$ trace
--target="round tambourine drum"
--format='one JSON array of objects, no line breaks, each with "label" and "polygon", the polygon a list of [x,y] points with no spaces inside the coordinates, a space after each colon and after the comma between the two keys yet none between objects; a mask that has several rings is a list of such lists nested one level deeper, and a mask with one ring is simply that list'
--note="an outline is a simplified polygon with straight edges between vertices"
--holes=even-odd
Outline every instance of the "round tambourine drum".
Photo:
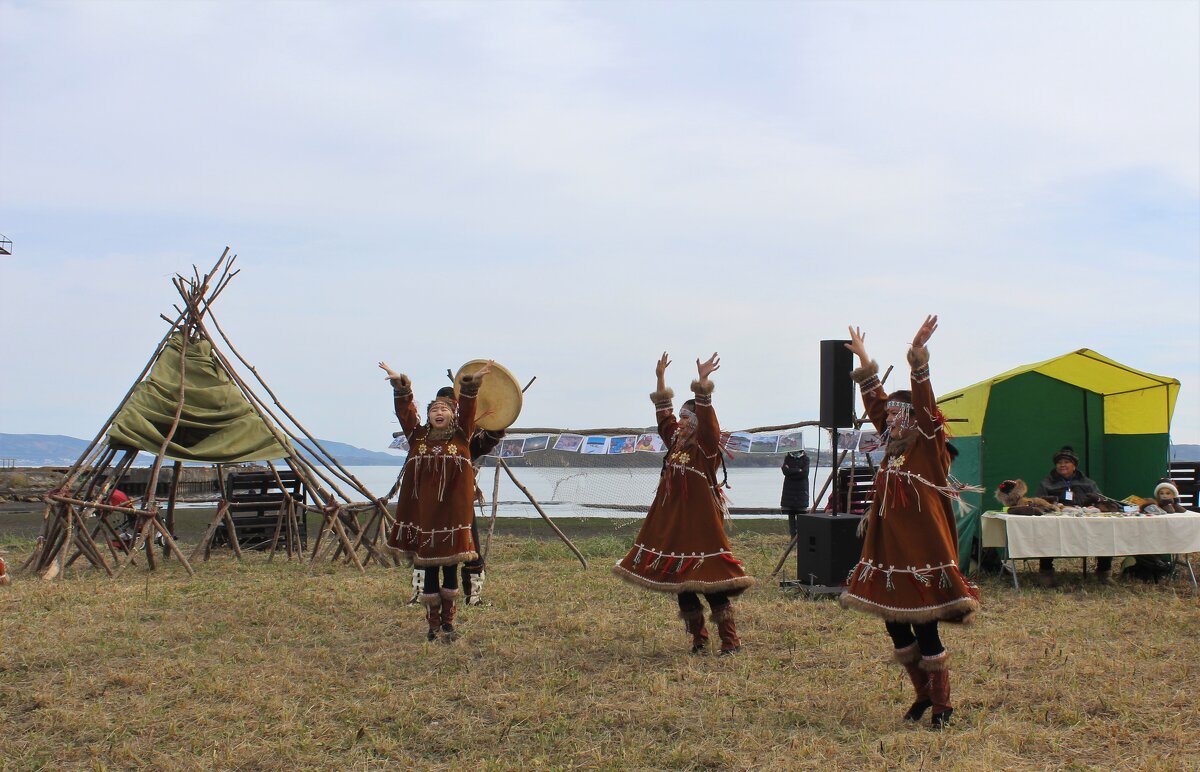
[{"label": "round tambourine drum", "polygon": [[[490,372],[485,376],[476,399],[475,423],[477,427],[491,431],[503,431],[514,423],[519,415],[523,404],[522,390],[516,377],[505,367],[493,362]],[[456,398],[461,391],[462,380],[465,375],[473,374],[487,364],[487,360],[472,360],[463,365],[455,375],[454,382]]]}]

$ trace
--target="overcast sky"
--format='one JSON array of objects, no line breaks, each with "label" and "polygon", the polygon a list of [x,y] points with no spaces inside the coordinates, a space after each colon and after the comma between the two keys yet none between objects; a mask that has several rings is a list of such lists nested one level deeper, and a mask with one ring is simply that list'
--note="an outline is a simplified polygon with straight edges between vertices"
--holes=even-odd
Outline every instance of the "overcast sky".
[{"label": "overcast sky", "polygon": [[666,348],[675,360],[668,380],[685,392],[698,356],[721,352],[715,404],[726,429],[817,418],[819,343],[858,323],[879,363],[902,365],[905,346],[927,312],[942,318],[931,344],[934,389],[945,394],[1011,368],[1088,347],[1140,370],[1179,378],[1183,385],[1173,426],[1174,441],[1200,443],[1200,5],[1196,2],[478,2],[0,2],[0,231],[13,241],[14,255],[0,259],[0,432],[93,436],[160,340],[175,296],[170,275],[209,267],[229,244],[243,271],[217,303],[216,317],[289,408],[318,436],[380,450],[397,427],[379,359],[411,375],[422,402],[465,360],[491,356],[534,384],[519,424],[576,428],[651,424],[655,359]]}]

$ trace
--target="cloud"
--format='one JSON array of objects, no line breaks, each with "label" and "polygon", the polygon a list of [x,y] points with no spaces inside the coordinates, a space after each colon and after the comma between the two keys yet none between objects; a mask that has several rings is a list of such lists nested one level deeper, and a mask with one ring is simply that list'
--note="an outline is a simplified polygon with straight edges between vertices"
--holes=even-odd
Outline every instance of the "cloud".
[{"label": "cloud", "polygon": [[[1200,236],[1200,91],[1196,7],[1188,4],[888,3],[721,4],[435,3],[111,3],[1,4],[0,67],[7,73],[0,159],[6,173],[0,227],[17,245],[3,267],[0,322],[27,330],[3,352],[18,365],[1,386],[6,427],[79,434],[103,419],[161,333],[156,316],[173,302],[168,276],[194,262],[205,268],[228,242],[241,254],[244,271],[218,306],[219,318],[284,399],[328,436],[368,446],[391,412],[373,364],[384,357],[430,387],[461,361],[487,354],[538,380],[525,416],[541,424],[650,423],[643,402],[651,365],[665,347],[676,355],[680,389],[695,356],[722,351],[722,419],[735,427],[815,416],[817,340],[842,337],[847,321],[864,325],[894,363],[924,311],[940,312],[938,388],[958,388],[1006,369],[1087,346],[1141,369],[1180,377],[1185,383],[1175,424],[1179,436],[1200,442],[1199,350]],[[65,348],[90,385],[81,396],[71,378],[54,379]],[[103,342],[78,341],[81,329],[97,329]]]}]

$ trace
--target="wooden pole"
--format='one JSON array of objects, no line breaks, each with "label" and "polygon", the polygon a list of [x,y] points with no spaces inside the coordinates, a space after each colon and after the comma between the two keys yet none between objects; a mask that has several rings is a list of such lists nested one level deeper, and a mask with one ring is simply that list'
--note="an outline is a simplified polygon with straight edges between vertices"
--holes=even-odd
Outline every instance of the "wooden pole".
[{"label": "wooden pole", "polygon": [[200,541],[195,548],[190,559],[194,560],[201,555],[202,551],[206,551],[209,544],[214,535],[217,528],[224,519],[224,515],[228,507],[228,500],[222,499],[214,516],[211,520],[205,533]]},{"label": "wooden pole", "polygon": [[[277,408],[307,437],[333,467],[342,473],[343,480],[355,487],[357,491],[368,499],[374,498],[370,491],[330,453],[319,442],[280,402],[278,398],[268,384],[240,353],[224,333],[217,319],[210,312],[209,316],[221,337],[234,355],[249,371],[263,388]],[[312,449],[307,448],[311,454]],[[312,454],[317,457],[316,453]]]},{"label": "wooden pole", "polygon": [[496,520],[498,512],[498,495],[500,480],[500,476],[499,457],[497,455],[496,459],[492,499],[492,509],[489,523],[488,532],[481,561],[486,567],[487,557],[490,552],[490,546],[492,539]]},{"label": "wooden pole", "polygon": [[176,460],[173,465],[172,483],[169,491],[169,495],[165,525],[168,531],[175,532],[175,508],[178,488],[182,474],[182,461]]},{"label": "wooden pole", "polygon": [[495,457],[498,463],[508,475],[513,482],[522,492],[532,504],[538,513],[572,551],[581,562],[585,570],[588,568],[588,563],[582,554],[543,510],[533,495],[516,477],[501,457]]}]

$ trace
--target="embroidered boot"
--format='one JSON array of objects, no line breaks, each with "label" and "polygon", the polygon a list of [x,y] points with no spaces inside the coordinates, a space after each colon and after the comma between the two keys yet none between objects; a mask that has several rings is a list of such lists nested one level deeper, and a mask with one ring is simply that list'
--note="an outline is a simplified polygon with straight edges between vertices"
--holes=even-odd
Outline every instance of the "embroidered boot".
[{"label": "embroidered boot", "polygon": [[412,595],[409,601],[410,606],[423,602],[420,599],[423,590],[424,582],[424,569],[418,568],[414,568],[412,578]]},{"label": "embroidered boot", "polygon": [[458,634],[454,626],[454,621],[456,614],[456,599],[461,595],[461,591],[457,589],[450,590],[443,587],[440,591],[441,601],[440,605],[441,621],[441,630],[447,642],[452,642],[458,638]]},{"label": "embroidered boot", "polygon": [[712,610],[710,619],[717,625],[722,647],[717,655],[723,657],[732,655],[740,650],[740,642],[736,629],[733,607],[731,603]]},{"label": "embroidered boot", "polygon": [[931,719],[931,727],[938,731],[949,724],[953,713],[953,708],[951,704],[948,662],[949,657],[948,652],[943,652],[932,657],[922,657],[920,667],[929,674],[929,691],[933,711]]},{"label": "embroidered boot", "polygon": [[441,596],[437,593],[432,593],[428,594],[422,593],[418,596],[420,601],[425,607],[426,613],[426,619],[428,626],[427,637],[427,641],[432,641],[436,640],[442,624],[441,601]]},{"label": "embroidered boot", "polygon": [[467,568],[465,565],[462,574],[464,603],[469,606],[483,605],[481,594],[486,577],[485,571],[481,568]]},{"label": "embroidered boot", "polygon": [[686,632],[692,636],[691,654],[703,654],[708,646],[709,634],[705,624],[703,608],[692,610],[679,610],[679,617],[684,621]]},{"label": "embroidered boot", "polygon": [[904,666],[915,691],[915,700],[902,718],[907,721],[919,721],[927,710],[933,705],[930,698],[929,673],[921,669],[919,663],[921,658],[917,642],[914,642],[908,646],[894,651],[895,660]]}]

